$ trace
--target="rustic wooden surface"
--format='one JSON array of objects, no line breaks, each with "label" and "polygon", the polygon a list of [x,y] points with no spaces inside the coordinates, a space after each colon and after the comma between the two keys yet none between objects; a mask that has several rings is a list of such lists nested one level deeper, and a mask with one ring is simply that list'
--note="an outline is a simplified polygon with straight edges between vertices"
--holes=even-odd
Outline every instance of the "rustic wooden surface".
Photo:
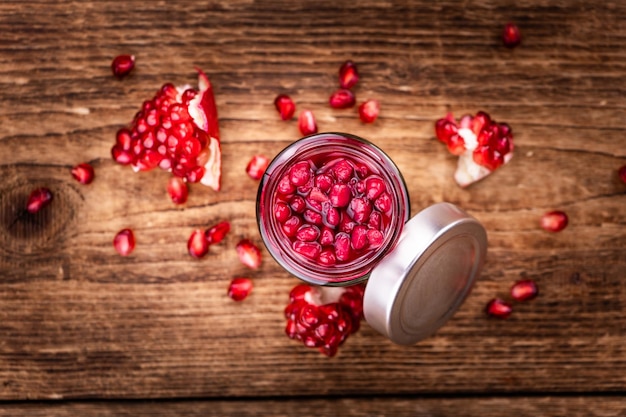
[{"label": "rustic wooden surface", "polygon": [[[516,415],[626,415],[626,188],[615,172],[626,163],[626,2],[521,0],[511,1],[302,2],[276,1],[155,2],[117,1],[0,2],[0,305],[0,400],[0,415],[233,415],[249,409],[248,415],[315,415],[404,415],[497,415],[505,409]],[[295,279],[281,270],[265,251],[262,268],[251,273],[238,263],[233,246],[244,236],[260,243],[254,212],[257,183],[245,177],[244,166],[254,153],[273,155],[299,136],[296,121],[280,122],[272,103],[275,95],[288,92],[300,108],[315,111],[321,131],[345,131],[373,140],[393,158],[407,179],[413,212],[440,200],[458,204],[483,222],[489,234],[489,254],[482,276],[461,310],[436,335],[413,347],[396,347],[365,324],[331,360],[284,337],[282,310]],[[214,84],[223,140],[223,189],[218,193],[195,186],[185,207],[174,207],[164,192],[168,174],[162,171],[136,174],[110,160],[115,131],[129,122],[139,106],[165,82],[195,83],[194,65],[205,69]],[[450,110],[459,115],[484,110],[513,127],[517,152],[511,163],[480,183],[461,190],[451,179],[456,160],[434,139],[433,122]],[[382,113],[374,125],[361,125],[355,110],[332,110],[327,103],[340,64],[348,58],[358,63],[362,78],[356,90],[358,99],[378,98]],[[486,318],[482,308],[491,297],[506,295],[514,280],[532,277],[541,288],[539,299],[515,306],[515,313],[505,322]],[[232,222],[232,233],[201,262],[186,254],[186,239],[194,228],[208,226],[224,218]],[[55,203],[35,217],[18,217],[31,188],[46,185],[55,192]],[[224,295],[231,277],[246,274],[256,281],[253,295],[237,304]],[[539,216],[552,208],[567,211],[571,223],[562,233],[550,234],[538,228]],[[137,250],[127,259],[117,255],[110,244],[115,233],[126,226],[136,230]],[[108,65],[120,52],[137,55],[136,70],[122,82],[113,78]],[[512,51],[503,47],[498,36],[505,21],[518,22],[523,34],[523,44]],[[94,165],[97,178],[89,187],[78,184],[69,175],[70,167],[86,160]],[[128,402],[180,398],[175,402]]]}]

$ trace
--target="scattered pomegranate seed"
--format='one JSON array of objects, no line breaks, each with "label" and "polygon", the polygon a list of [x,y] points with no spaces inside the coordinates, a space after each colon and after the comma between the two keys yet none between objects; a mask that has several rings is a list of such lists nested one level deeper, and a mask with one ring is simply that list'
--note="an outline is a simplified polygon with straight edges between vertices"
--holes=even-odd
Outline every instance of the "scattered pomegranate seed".
[{"label": "scattered pomegranate seed", "polygon": [[618,169],[618,175],[622,182],[626,184],[626,165],[623,166]]},{"label": "scattered pomegranate seed", "polygon": [[339,70],[339,84],[341,88],[345,89],[349,89],[353,87],[358,82],[359,78],[359,74],[356,65],[350,60],[346,60],[341,66]]},{"label": "scattered pomegranate seed", "polygon": [[247,173],[252,179],[257,180],[261,179],[270,162],[269,158],[262,155],[254,155],[247,165],[246,170]]},{"label": "scattered pomegranate seed", "polygon": [[369,99],[361,104],[358,109],[360,118],[363,123],[373,123],[377,118],[379,114],[380,109],[380,105],[377,100]]},{"label": "scattered pomegranate seed", "polygon": [[258,247],[251,241],[247,239],[242,239],[236,246],[236,250],[239,258],[242,263],[248,267],[252,269],[256,269],[260,267],[261,261],[261,253]]},{"label": "scattered pomegranate seed", "polygon": [[285,94],[280,94],[275,98],[274,103],[275,106],[280,115],[282,120],[289,120],[293,118],[296,108],[295,104],[289,96]]},{"label": "scattered pomegranate seed", "polygon": [[509,48],[513,48],[519,45],[521,41],[521,34],[519,28],[515,24],[511,23],[507,23],[503,29],[502,36],[502,40],[505,46]]},{"label": "scattered pomegranate seed", "polygon": [[132,55],[118,55],[113,59],[111,66],[113,75],[119,79],[123,78],[131,72],[135,65],[135,57]]},{"label": "scattered pomegranate seed", "polygon": [[83,184],[89,184],[93,181],[94,177],[94,169],[90,164],[86,163],[82,163],[75,166],[71,169],[71,174],[75,180]]},{"label": "scattered pomegranate seed", "polygon": [[248,296],[252,290],[253,286],[252,280],[248,278],[238,277],[233,279],[229,285],[227,295],[235,301],[241,301],[248,297]]},{"label": "scattered pomegranate seed", "polygon": [[130,255],[133,251],[135,247],[135,239],[134,234],[132,230],[127,228],[122,230],[117,233],[113,241],[114,249],[122,256],[126,256]]},{"label": "scattered pomegranate seed", "polygon": [[354,95],[350,90],[346,89],[339,89],[332,94],[329,99],[329,103],[332,108],[341,109],[349,108],[355,106],[356,99]]},{"label": "scattered pomegranate seed", "polygon": [[316,348],[322,353],[330,357],[336,355],[339,346],[343,344],[350,334],[355,333],[359,328],[364,313],[362,308],[364,289],[362,285],[347,287],[314,287],[304,284],[299,284],[291,290],[289,303],[285,309],[285,315],[287,322],[285,330],[288,337],[292,339],[301,341],[306,347]]},{"label": "scattered pomegranate seed", "polygon": [[32,191],[27,201],[26,208],[29,213],[34,214],[38,212],[45,207],[50,204],[53,199],[53,194],[49,189],[45,187],[41,187]]},{"label": "scattered pomegranate seed", "polygon": [[172,201],[176,204],[183,204],[187,201],[188,195],[188,186],[186,182],[182,178],[178,177],[171,177],[168,183],[167,191]]},{"label": "scattered pomegranate seed", "polygon": [[229,221],[223,221],[219,223],[206,230],[205,234],[205,238],[208,244],[217,244],[221,242],[229,232],[231,227]]},{"label": "scattered pomegranate seed", "polygon": [[535,282],[532,280],[527,279],[518,281],[512,286],[511,291],[511,296],[517,301],[525,301],[533,299],[538,295],[538,288]]},{"label": "scattered pomegranate seed", "polygon": [[302,135],[305,136],[317,133],[318,129],[315,118],[313,114],[310,110],[303,110],[299,116],[299,129]]},{"label": "scattered pomegranate seed", "polygon": [[551,232],[558,232],[563,230],[568,224],[568,218],[567,214],[562,211],[553,211],[545,213],[541,218],[540,223],[541,227],[545,230]]},{"label": "scattered pomegranate seed", "polygon": [[193,257],[198,259],[204,257],[208,252],[209,248],[209,244],[206,239],[203,231],[199,229],[195,229],[192,233],[189,238],[187,246],[189,254]]},{"label": "scattered pomegranate seed", "polygon": [[495,298],[490,301],[487,305],[485,311],[487,315],[498,318],[505,319],[511,315],[512,311],[512,306],[507,302],[499,298]]}]

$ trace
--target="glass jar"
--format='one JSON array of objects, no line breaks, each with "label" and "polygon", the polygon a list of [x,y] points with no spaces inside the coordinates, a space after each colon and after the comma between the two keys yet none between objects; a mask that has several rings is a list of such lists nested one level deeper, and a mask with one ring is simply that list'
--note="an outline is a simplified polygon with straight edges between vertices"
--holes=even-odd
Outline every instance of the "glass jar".
[{"label": "glass jar", "polygon": [[409,197],[403,177],[395,164],[380,148],[362,138],[344,133],[320,133],[300,139],[282,150],[269,165],[260,183],[257,201],[257,220],[262,238],[269,252],[282,267],[300,279],[316,285],[352,285],[368,279],[364,297],[364,315],[369,324],[398,344],[411,344],[433,333],[456,311],[468,294],[480,271],[486,252],[486,233],[480,223],[457,207],[448,203],[439,203],[425,209],[410,219]]}]

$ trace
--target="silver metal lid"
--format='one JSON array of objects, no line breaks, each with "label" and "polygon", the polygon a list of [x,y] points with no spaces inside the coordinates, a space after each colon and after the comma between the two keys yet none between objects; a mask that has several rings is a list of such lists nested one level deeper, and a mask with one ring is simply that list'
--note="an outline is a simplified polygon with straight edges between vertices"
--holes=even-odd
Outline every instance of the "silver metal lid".
[{"label": "silver metal lid", "polygon": [[374,328],[397,344],[408,345],[413,344],[433,334],[456,312],[467,296],[480,273],[486,255],[487,238],[485,229],[478,221],[459,208],[449,203],[438,203],[424,209],[406,223],[397,245],[371,272],[364,295],[364,313],[366,321]]}]

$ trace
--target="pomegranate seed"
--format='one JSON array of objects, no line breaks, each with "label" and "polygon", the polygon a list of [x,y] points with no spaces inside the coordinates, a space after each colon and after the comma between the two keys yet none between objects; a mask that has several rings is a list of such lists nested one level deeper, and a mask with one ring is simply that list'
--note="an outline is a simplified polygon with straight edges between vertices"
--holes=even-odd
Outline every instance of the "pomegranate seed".
[{"label": "pomegranate seed", "polygon": [[248,297],[252,290],[253,286],[252,280],[249,278],[237,277],[232,280],[229,285],[227,295],[235,301],[241,301]]},{"label": "pomegranate seed", "polygon": [[229,221],[223,221],[215,225],[205,231],[205,239],[209,245],[213,244],[217,244],[221,242],[229,232],[231,227]]},{"label": "pomegranate seed", "polygon": [[334,207],[345,207],[349,205],[351,196],[351,191],[348,185],[344,184],[334,184],[331,188],[329,195],[329,199],[331,203]]},{"label": "pomegranate seed", "polygon": [[308,162],[297,162],[290,170],[289,179],[292,184],[296,186],[301,186],[306,185],[309,181],[311,177],[311,170]]},{"label": "pomegranate seed", "polygon": [[358,109],[360,118],[363,123],[373,123],[377,118],[379,114],[380,109],[380,105],[377,100],[369,99],[361,104]]},{"label": "pomegranate seed", "polygon": [[258,269],[261,263],[261,253],[258,247],[251,241],[247,239],[242,239],[236,246],[236,250],[239,258],[242,263],[248,267],[252,269]]},{"label": "pomegranate seed", "polygon": [[368,220],[372,212],[372,206],[368,199],[363,197],[356,197],[351,200],[347,211],[351,218],[355,221],[359,223],[366,223]]},{"label": "pomegranate seed", "polygon": [[495,298],[490,301],[487,305],[485,311],[487,315],[498,318],[505,319],[509,317],[512,312],[512,306],[507,302],[499,298]]},{"label": "pomegranate seed", "polygon": [[189,254],[193,257],[199,259],[203,257],[208,253],[209,249],[209,244],[206,239],[203,231],[199,229],[195,229],[191,234],[188,241],[187,246]]},{"label": "pomegranate seed", "polygon": [[626,184],[626,165],[621,166],[618,171],[618,175],[622,182]]},{"label": "pomegranate seed", "polygon": [[291,216],[291,208],[286,203],[282,202],[277,202],[274,206],[274,215],[276,219],[277,220],[281,223],[283,223],[287,221]]},{"label": "pomegranate seed", "polygon": [[517,301],[525,301],[533,299],[538,295],[538,288],[535,282],[532,280],[527,279],[518,281],[512,286],[511,291],[511,296]]},{"label": "pomegranate seed", "polygon": [[368,232],[367,227],[362,225],[358,225],[353,228],[351,235],[351,244],[353,249],[358,251],[365,248],[369,244],[368,237]]},{"label": "pomegranate seed", "polygon": [[27,201],[26,208],[29,213],[34,214],[38,212],[45,207],[51,203],[53,199],[53,194],[49,189],[45,187],[41,187],[32,191]]},{"label": "pomegranate seed", "polygon": [[247,174],[254,180],[260,180],[268,166],[270,162],[268,158],[262,155],[254,155],[247,165],[246,170]]},{"label": "pomegranate seed", "polygon": [[126,256],[130,255],[133,251],[135,247],[135,239],[134,234],[132,230],[127,228],[122,230],[117,233],[113,241],[114,249],[122,256]]},{"label": "pomegranate seed", "polygon": [[132,55],[117,55],[112,62],[111,67],[114,76],[120,79],[127,75],[131,72],[135,65],[135,57]]},{"label": "pomegranate seed", "polygon": [[296,196],[292,198],[290,205],[290,207],[294,212],[299,213],[303,213],[306,208],[306,203],[303,197],[299,196]]},{"label": "pomegranate seed", "polygon": [[507,23],[504,27],[502,34],[502,40],[505,46],[509,48],[513,48],[519,45],[521,41],[521,34],[519,28],[515,24],[511,23]]},{"label": "pomegranate seed", "polygon": [[318,129],[315,118],[313,114],[310,110],[303,110],[299,116],[299,129],[302,135],[305,136],[317,133]]},{"label": "pomegranate seed", "polygon": [[339,89],[332,94],[329,99],[329,103],[332,108],[340,109],[344,109],[349,108],[354,106],[356,101],[354,94],[350,90],[344,89]]},{"label": "pomegranate seed", "polygon": [[280,94],[275,98],[274,103],[275,106],[280,115],[282,120],[288,120],[292,119],[295,112],[296,107],[293,101],[289,96],[284,94]]},{"label": "pomegranate seed", "polygon": [[351,254],[350,247],[351,241],[350,237],[347,233],[341,232],[335,236],[335,254],[337,259],[341,261],[347,261],[351,259]]},{"label": "pomegranate seed", "polygon": [[283,223],[282,228],[286,235],[286,236],[290,237],[294,237],[296,234],[298,229],[302,223],[302,221],[300,217],[296,216],[292,216]]},{"label": "pomegranate seed", "polygon": [[341,88],[345,89],[349,89],[353,87],[358,82],[359,78],[359,74],[356,65],[350,60],[346,60],[341,66],[339,70],[339,84]]},{"label": "pomegranate seed", "polygon": [[90,164],[86,163],[82,163],[75,166],[71,169],[71,174],[75,180],[83,184],[89,184],[93,181],[94,177],[94,169]]},{"label": "pomegranate seed", "polygon": [[172,201],[176,204],[183,204],[187,201],[188,195],[188,188],[187,184],[184,180],[179,177],[171,177],[168,183],[167,191]]},{"label": "pomegranate seed", "polygon": [[379,230],[373,229],[368,229],[367,234],[368,241],[370,245],[371,248],[376,248],[381,247],[384,241],[384,235]]},{"label": "pomegranate seed", "polygon": [[302,226],[298,229],[296,233],[296,237],[298,241],[308,242],[312,242],[317,240],[320,235],[320,231],[318,227],[313,225],[307,224]]},{"label": "pomegranate seed", "polygon": [[293,245],[294,251],[308,258],[313,260],[317,260],[320,254],[322,249],[320,244],[316,242],[304,241],[296,241]]},{"label": "pomegranate seed", "polygon": [[563,230],[568,224],[568,217],[565,212],[559,211],[552,211],[546,213],[541,217],[540,224],[543,229],[550,232],[558,232]]}]

